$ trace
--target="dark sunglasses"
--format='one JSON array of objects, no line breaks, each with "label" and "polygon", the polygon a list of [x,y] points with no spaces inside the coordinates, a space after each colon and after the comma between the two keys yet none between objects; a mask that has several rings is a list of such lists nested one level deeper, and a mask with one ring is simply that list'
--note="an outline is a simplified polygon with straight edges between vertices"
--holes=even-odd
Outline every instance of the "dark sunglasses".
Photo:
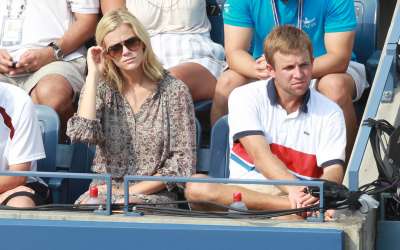
[{"label": "dark sunglasses", "polygon": [[139,49],[140,46],[142,42],[138,37],[134,36],[134,37],[129,38],[119,43],[113,45],[107,48],[106,53],[110,56],[114,58],[121,57],[123,49],[123,45],[124,46],[131,51],[135,51],[135,50]]}]

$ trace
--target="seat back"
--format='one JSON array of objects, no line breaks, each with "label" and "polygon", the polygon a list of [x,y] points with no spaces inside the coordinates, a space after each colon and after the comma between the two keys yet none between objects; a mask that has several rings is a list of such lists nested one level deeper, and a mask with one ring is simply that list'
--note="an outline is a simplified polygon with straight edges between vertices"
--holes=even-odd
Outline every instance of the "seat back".
[{"label": "seat back", "polygon": [[[90,173],[93,160],[95,152],[95,146],[90,146],[84,143],[73,143],[69,145],[63,145],[63,153],[68,156],[69,172],[78,173]],[[88,189],[91,180],[85,179],[68,179],[67,184],[67,198],[66,203],[72,203],[83,193]]]},{"label": "seat back", "polygon": [[373,54],[377,47],[377,35],[378,23],[377,23],[379,11],[379,5],[378,0],[354,0],[355,9],[357,21],[356,35],[355,40],[354,47],[354,51],[357,57],[357,60],[361,63],[366,64],[369,57]]},{"label": "seat back", "polygon": [[207,13],[209,20],[211,24],[211,30],[210,34],[213,41],[222,45],[224,45],[224,37],[223,18],[222,14],[223,10],[223,6],[225,2],[225,0],[206,0],[206,5]]},{"label": "seat back", "polygon": [[215,124],[212,129],[211,134],[210,154],[209,167],[208,173],[211,177],[220,178],[229,178],[229,134],[228,117],[227,115],[220,118]]},{"label": "seat back", "polygon": [[43,142],[46,156],[46,158],[42,159],[37,162],[37,170],[39,171],[56,172],[56,156],[57,152],[58,136],[60,125],[59,117],[55,111],[51,108],[47,106],[43,105],[35,105],[35,109],[42,135]]},{"label": "seat back", "polygon": [[201,125],[198,119],[196,118],[195,117],[196,133],[196,148],[198,149],[200,147],[201,143],[201,136],[202,130]]}]

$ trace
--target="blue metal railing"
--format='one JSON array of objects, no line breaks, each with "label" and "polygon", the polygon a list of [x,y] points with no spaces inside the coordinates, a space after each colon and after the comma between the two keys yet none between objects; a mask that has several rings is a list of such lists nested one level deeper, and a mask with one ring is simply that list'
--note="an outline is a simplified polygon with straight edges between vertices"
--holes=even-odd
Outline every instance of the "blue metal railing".
[{"label": "blue metal railing", "polygon": [[256,180],[238,179],[216,178],[184,178],[168,177],[146,176],[124,176],[124,200],[125,214],[130,215],[138,215],[137,213],[128,211],[129,197],[129,183],[133,181],[157,181],[179,183],[195,182],[196,183],[212,183],[235,184],[247,184],[270,185],[277,185],[300,186],[312,186],[319,187],[320,191],[320,197],[319,195],[320,202],[319,206],[320,210],[320,213],[318,217],[314,219],[313,218],[309,218],[310,221],[324,221],[324,209],[323,211],[324,204],[323,197],[324,189],[322,181],[305,181],[297,180],[299,181],[279,180]]},{"label": "blue metal railing", "polygon": [[[318,217],[315,218],[311,217],[307,219],[310,221],[324,222],[324,195],[323,197],[324,190],[323,181],[304,181],[300,180],[296,181],[282,180],[252,180],[217,178],[187,178],[167,177],[145,176],[124,176],[124,211],[126,215],[137,215],[137,213],[128,211],[129,203],[129,183],[133,181],[157,181],[179,183],[193,182],[204,183],[213,183],[236,184],[248,184],[271,185],[307,186],[319,187],[320,191],[319,199],[320,199],[319,209],[320,213]],[[112,182],[111,175],[107,174],[91,174],[75,173],[53,172],[18,171],[11,171],[9,172],[0,172],[0,176],[26,176],[39,177],[58,178],[81,179],[93,179],[104,180],[107,188],[106,209],[104,210],[95,210],[97,214],[111,215],[112,195]]]},{"label": "blue metal railing", "polygon": [[[400,38],[400,2],[397,2],[396,7],[382,53],[371,89],[367,104],[361,121],[363,121],[369,118],[375,118],[381,101],[385,86],[390,85],[394,86],[396,73],[395,64],[396,48]],[[349,163],[349,189],[352,191],[358,190],[359,184],[359,172],[370,134],[371,128],[362,124],[359,129],[351,157]]]},{"label": "blue metal railing", "polygon": [[0,171],[0,176],[23,176],[42,177],[55,178],[78,179],[91,179],[104,180],[107,189],[106,208],[105,210],[95,210],[95,212],[100,214],[111,215],[111,205],[112,189],[112,185],[111,187],[112,182],[111,175],[107,174],[91,174],[77,173],[55,172],[47,172],[25,171],[10,171],[8,172]]}]

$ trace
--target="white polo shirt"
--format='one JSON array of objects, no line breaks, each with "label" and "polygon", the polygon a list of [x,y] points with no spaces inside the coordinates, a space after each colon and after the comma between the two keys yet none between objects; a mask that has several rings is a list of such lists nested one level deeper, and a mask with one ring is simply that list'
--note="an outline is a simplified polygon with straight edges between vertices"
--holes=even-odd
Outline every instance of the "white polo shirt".
[{"label": "white polo shirt", "polygon": [[263,80],[248,84],[235,89],[229,97],[229,111],[230,145],[231,150],[229,166],[230,170],[230,178],[257,179],[266,179],[258,170],[244,148],[238,140],[246,135],[263,135],[268,143],[273,154],[277,156],[296,177],[303,179],[319,178],[322,174],[322,168],[335,164],[344,164],[346,140],[346,132],[343,114],[338,105],[313,89],[311,89],[305,94],[303,103],[297,111],[290,114],[278,103],[276,89],[273,79]]},{"label": "white polo shirt", "polygon": [[5,171],[9,170],[9,165],[19,164],[27,162],[32,162],[31,171],[36,170],[36,161],[45,157],[42,139],[39,126],[33,104],[29,96],[20,88],[10,84],[0,82],[0,171]]}]

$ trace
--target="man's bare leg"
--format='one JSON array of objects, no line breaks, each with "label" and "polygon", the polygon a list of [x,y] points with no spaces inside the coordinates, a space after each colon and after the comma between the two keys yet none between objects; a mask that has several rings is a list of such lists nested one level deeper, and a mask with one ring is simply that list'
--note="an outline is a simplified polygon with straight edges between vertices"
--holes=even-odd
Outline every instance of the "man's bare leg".
[{"label": "man's bare leg", "polygon": [[34,103],[46,105],[52,107],[58,114],[60,118],[61,127],[60,132],[60,141],[64,142],[66,138],[65,132],[68,119],[72,116],[74,112],[73,101],[73,90],[71,86],[67,80],[62,76],[53,74],[55,75],[49,75],[41,79],[37,84],[30,94]]},{"label": "man's bare leg", "polygon": [[[185,192],[185,196],[188,201],[193,203],[191,208],[198,209],[204,209],[204,206],[197,206],[195,202],[197,201],[202,202],[209,202],[216,203],[228,206],[233,202],[233,192],[241,192],[243,201],[249,209],[260,210],[269,210],[290,209],[291,207],[288,198],[284,196],[275,196],[258,192],[239,186],[222,184],[208,183],[197,183],[193,182],[186,184]],[[208,176],[200,174],[192,176],[196,178],[207,178]]]},{"label": "man's bare leg", "polygon": [[[12,198],[7,202],[6,206],[25,208],[32,207],[36,206],[34,202],[30,197],[26,196],[17,196],[13,198]],[[19,186],[15,188],[7,191],[1,194],[0,195],[0,203],[2,203],[6,198],[15,193],[20,192],[28,192],[33,193],[35,192],[31,189],[27,187],[23,186]]]},{"label": "man's bare leg", "polygon": [[210,119],[213,126],[217,120],[221,117],[228,113],[228,99],[229,95],[235,88],[245,84],[252,80],[232,70],[227,70],[218,78],[215,90],[211,112]]}]

